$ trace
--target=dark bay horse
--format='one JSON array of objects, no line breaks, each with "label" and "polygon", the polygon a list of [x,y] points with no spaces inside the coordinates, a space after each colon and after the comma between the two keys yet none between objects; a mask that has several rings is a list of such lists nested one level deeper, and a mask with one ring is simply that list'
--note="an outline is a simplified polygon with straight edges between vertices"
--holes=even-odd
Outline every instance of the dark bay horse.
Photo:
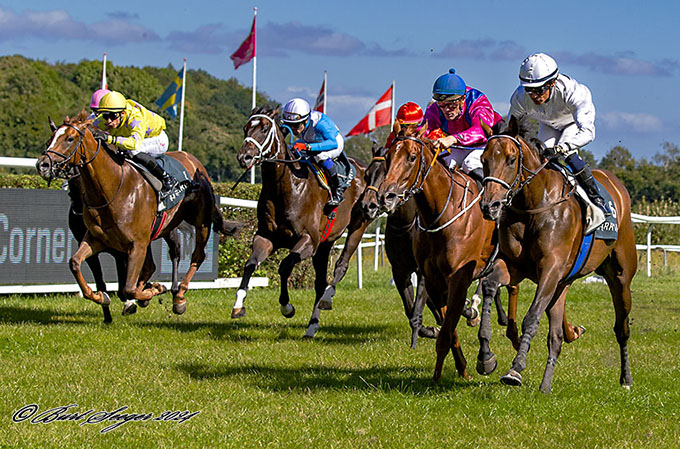
[{"label": "dark bay horse", "polygon": [[[413,249],[418,231],[416,225],[416,201],[412,198],[395,208],[394,212],[387,217],[385,231],[385,251],[391,266],[393,279],[403,304],[405,313],[411,327],[411,348],[416,349],[418,336],[428,338],[437,338],[440,331],[436,328],[422,325],[422,313],[426,303],[440,327],[443,322],[445,308],[441,309],[432,302],[426,292],[422,276],[419,272]],[[377,217],[379,210],[377,192],[384,179],[386,172],[386,157],[387,147],[374,148],[373,158],[366,170],[365,175],[367,186],[361,201],[362,212],[367,219],[372,221]],[[412,281],[412,273],[417,273],[418,284],[414,294],[414,287]]]},{"label": "dark bay horse", "polygon": [[[516,285],[526,277],[537,284],[535,296],[523,322],[519,349],[510,369],[501,379],[505,384],[520,385],[531,340],[537,332],[541,315],[546,312],[549,320],[548,357],[540,391],[551,392],[553,374],[564,336],[562,324],[566,294],[573,280],[594,271],[605,278],[613,300],[615,315],[614,331],[620,350],[620,384],[626,388],[632,385],[627,346],[629,335],[628,317],[631,307],[630,285],[637,268],[637,256],[630,212],[630,198],[623,184],[609,171],[593,170],[594,177],[603,184],[611,195],[615,206],[618,226],[617,240],[595,240],[588,258],[575,275],[568,278],[577,257],[583,237],[582,211],[579,202],[571,193],[571,186],[560,172],[547,168],[538,146],[521,139],[517,121],[512,117],[507,132],[490,137],[482,157],[485,177],[485,188],[480,205],[486,218],[498,221],[500,253],[493,266],[494,270],[484,283],[484,302],[485,306],[499,284]],[[489,326],[483,308],[482,327]]]},{"label": "dark bay horse", "polygon": [[[266,105],[253,111],[244,128],[245,139],[237,157],[242,169],[261,164],[262,174],[262,186],[257,208],[258,225],[252,246],[252,253],[245,265],[243,277],[232,312],[232,319],[244,316],[246,311],[244,303],[250,278],[258,265],[278,249],[286,248],[291,251],[280,263],[281,288],[279,300],[281,312],[287,318],[294,316],[295,310],[290,302],[288,290],[288,279],[295,265],[305,259],[312,257],[315,274],[315,302],[305,337],[312,338],[319,327],[320,309],[330,309],[334,287],[346,272],[350,257],[357,246],[369,222],[364,219],[357,202],[365,187],[364,178],[365,167],[361,162],[350,159],[356,169],[356,174],[336,211],[328,216],[324,214],[323,209],[329,193],[321,187],[309,165],[291,152],[278,125],[279,108]],[[334,243],[346,229],[348,233],[347,241],[335,267],[334,278],[329,286],[327,276],[329,255]]]},{"label": "dark bay horse", "polygon": [[[146,289],[146,283],[155,268],[152,261],[148,263],[147,249],[150,244],[152,224],[156,215],[157,201],[156,193],[137,170],[115,153],[115,149],[102,144],[93,138],[92,123],[83,112],[74,119],[66,118],[60,127],[53,126],[54,130],[48,147],[38,161],[36,166],[39,173],[46,179],[67,175],[74,166],[78,168],[83,188],[83,219],[87,227],[87,231],[78,249],[70,261],[70,268],[80,287],[84,297],[102,305],[107,305],[110,301],[106,292],[93,292],[81,274],[81,263],[90,256],[108,249],[127,254],[127,268],[123,292],[127,309],[135,299],[143,302],[162,292],[154,286]],[[197,187],[187,194],[179,204],[168,211],[157,235],[164,238],[184,221],[194,226],[196,242],[189,269],[173,295],[173,312],[181,315],[186,309],[185,293],[193,276],[205,258],[204,248],[212,225],[216,231],[231,235],[238,230],[238,225],[224,221],[221,212],[215,203],[214,193],[206,170],[194,156],[184,152],[166,153],[177,160],[186,168]]]},{"label": "dark bay horse", "polygon": [[437,153],[431,140],[424,138],[428,125],[419,130],[415,127],[401,128],[397,122],[394,127],[395,140],[387,153],[387,174],[377,193],[382,207],[390,214],[402,200],[414,197],[418,212],[416,224],[422,228],[414,251],[418,266],[423,275],[428,294],[436,305],[446,304],[446,312],[436,344],[436,364],[433,378],[437,383],[441,377],[444,359],[451,349],[459,375],[468,379],[467,365],[458,337],[456,328],[465,307],[467,290],[474,278],[480,276],[494,249],[493,241],[494,222],[485,220],[478,205],[479,193],[477,185],[470,177],[458,170],[452,172],[436,161]]}]

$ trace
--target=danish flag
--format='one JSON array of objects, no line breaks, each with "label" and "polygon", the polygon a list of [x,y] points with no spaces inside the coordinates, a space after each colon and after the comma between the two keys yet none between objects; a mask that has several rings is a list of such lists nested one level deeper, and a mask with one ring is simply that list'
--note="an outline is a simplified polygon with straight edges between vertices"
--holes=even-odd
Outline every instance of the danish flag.
[{"label": "danish flag", "polygon": [[393,84],[379,99],[375,105],[371,109],[366,116],[359,121],[350,131],[346,136],[352,136],[362,134],[367,134],[373,132],[377,127],[390,125],[391,121],[393,105]]}]

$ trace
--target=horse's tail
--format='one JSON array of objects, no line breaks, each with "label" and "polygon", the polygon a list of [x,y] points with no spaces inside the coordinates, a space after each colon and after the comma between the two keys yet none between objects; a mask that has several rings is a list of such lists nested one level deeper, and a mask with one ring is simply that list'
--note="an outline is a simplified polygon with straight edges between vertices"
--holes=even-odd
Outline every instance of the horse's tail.
[{"label": "horse's tail", "polygon": [[245,226],[244,222],[235,221],[229,220],[225,220],[220,209],[216,203],[214,203],[213,208],[212,215],[213,231],[218,232],[226,236],[234,236],[239,233],[241,229]]}]

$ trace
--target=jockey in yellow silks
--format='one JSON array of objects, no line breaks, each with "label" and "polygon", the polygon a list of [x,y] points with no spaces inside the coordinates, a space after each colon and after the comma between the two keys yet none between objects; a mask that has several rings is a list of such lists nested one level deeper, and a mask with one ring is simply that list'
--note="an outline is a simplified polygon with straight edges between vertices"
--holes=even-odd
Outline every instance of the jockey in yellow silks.
[{"label": "jockey in yellow silks", "polygon": [[99,114],[92,123],[96,126],[95,138],[114,145],[135,161],[147,168],[152,174],[163,181],[163,188],[160,193],[161,200],[167,196],[177,184],[177,180],[164,170],[156,161],[154,156],[160,155],[166,152],[168,147],[168,138],[165,132],[166,125],[164,119],[159,115],[147,109],[137,102],[126,98],[120,93],[113,91],[102,97],[97,110]]}]

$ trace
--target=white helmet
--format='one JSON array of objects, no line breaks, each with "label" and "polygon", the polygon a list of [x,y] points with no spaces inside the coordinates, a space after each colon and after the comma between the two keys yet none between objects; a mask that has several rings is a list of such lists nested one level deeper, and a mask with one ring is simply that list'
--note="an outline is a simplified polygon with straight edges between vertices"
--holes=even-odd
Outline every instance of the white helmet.
[{"label": "white helmet", "polygon": [[311,110],[309,103],[305,100],[301,98],[293,98],[284,105],[283,112],[283,123],[294,124],[306,121],[310,114]]},{"label": "white helmet", "polygon": [[559,72],[557,64],[553,58],[544,53],[537,53],[529,56],[524,60],[520,67],[519,76],[521,86],[526,87],[538,87],[558,77]]}]

